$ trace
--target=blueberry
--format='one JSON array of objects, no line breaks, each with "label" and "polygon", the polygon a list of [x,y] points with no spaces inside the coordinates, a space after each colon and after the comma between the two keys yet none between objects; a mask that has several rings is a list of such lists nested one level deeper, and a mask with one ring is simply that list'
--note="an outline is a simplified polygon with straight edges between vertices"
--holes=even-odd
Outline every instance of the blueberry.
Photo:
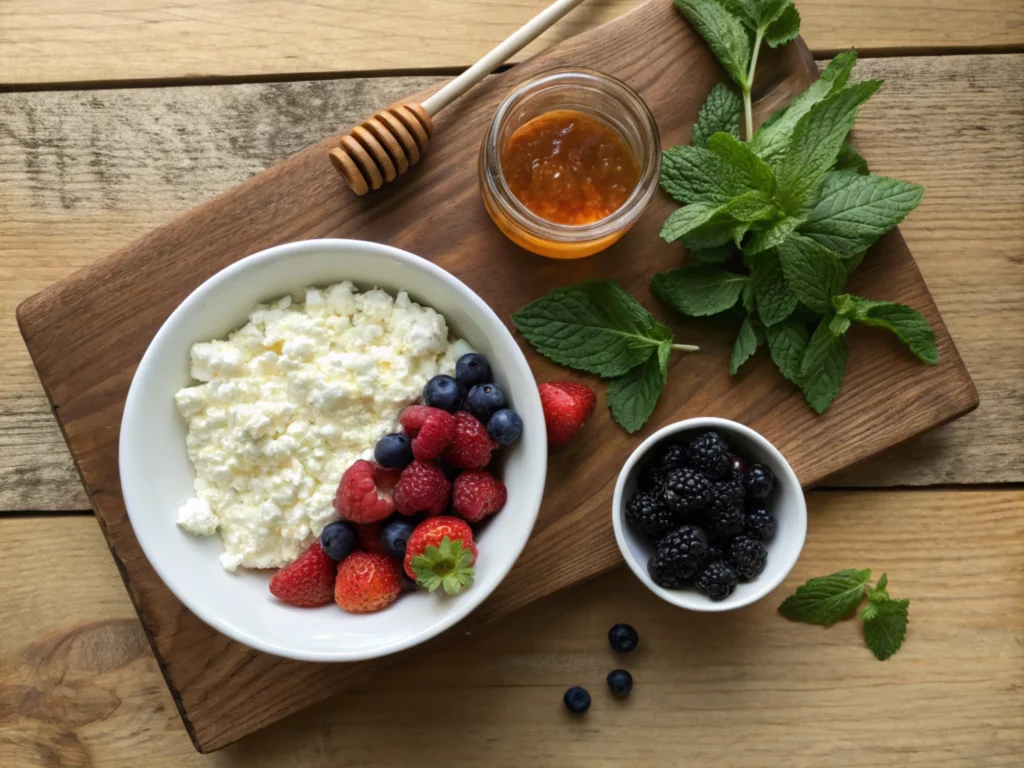
[{"label": "blueberry", "polygon": [[631,691],[633,684],[633,680],[631,675],[627,670],[621,669],[616,669],[609,673],[607,677],[607,683],[610,690],[615,696],[625,696]]},{"label": "blueberry", "polygon": [[753,499],[763,500],[768,498],[774,490],[775,484],[775,477],[769,468],[760,464],[753,464],[746,471],[743,477],[743,482],[746,489],[747,496]]},{"label": "blueberry", "polygon": [[416,527],[413,523],[405,520],[399,520],[390,523],[383,528],[380,535],[381,543],[392,558],[404,558],[408,541]]},{"label": "blueberry", "polygon": [[344,521],[336,521],[325,526],[320,535],[321,546],[326,554],[335,561],[341,561],[353,551],[356,542],[355,531],[351,523]]},{"label": "blueberry", "polygon": [[624,623],[620,623],[613,626],[609,631],[608,636],[610,644],[613,650],[620,652],[629,652],[633,650],[637,647],[639,639],[637,632],[632,626]]},{"label": "blueberry", "polygon": [[573,713],[584,713],[590,708],[591,702],[591,697],[587,690],[579,686],[573,686],[566,691],[563,698],[566,707]]},{"label": "blueberry", "polygon": [[469,409],[475,416],[483,421],[487,421],[490,416],[505,405],[505,397],[499,386],[494,383],[474,385],[469,391],[466,401]]},{"label": "blueberry", "polygon": [[430,379],[425,386],[423,394],[424,401],[428,406],[442,409],[453,413],[458,407],[462,399],[462,390],[454,378],[446,375],[437,375]]},{"label": "blueberry", "polygon": [[479,384],[489,383],[492,379],[491,370],[488,360],[483,355],[476,353],[468,353],[459,358],[456,364],[456,378],[459,384],[468,390]]},{"label": "blueberry", "polygon": [[509,445],[519,438],[523,428],[523,423],[521,417],[509,408],[503,408],[496,411],[487,422],[488,433],[501,445]]},{"label": "blueberry", "polygon": [[402,469],[412,462],[413,456],[410,439],[405,435],[398,433],[391,433],[378,440],[374,450],[374,457],[378,464],[389,469]]}]

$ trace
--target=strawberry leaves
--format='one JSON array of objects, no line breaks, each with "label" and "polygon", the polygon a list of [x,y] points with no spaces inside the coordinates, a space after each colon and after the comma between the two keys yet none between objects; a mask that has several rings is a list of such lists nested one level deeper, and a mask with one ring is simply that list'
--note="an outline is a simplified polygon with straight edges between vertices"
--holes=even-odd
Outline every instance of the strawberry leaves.
[{"label": "strawberry leaves", "polygon": [[461,539],[453,541],[446,535],[438,546],[427,546],[422,553],[412,558],[411,566],[416,576],[417,584],[433,592],[442,587],[446,594],[454,595],[472,586],[475,574],[473,567],[473,554],[469,549],[464,547]]}]

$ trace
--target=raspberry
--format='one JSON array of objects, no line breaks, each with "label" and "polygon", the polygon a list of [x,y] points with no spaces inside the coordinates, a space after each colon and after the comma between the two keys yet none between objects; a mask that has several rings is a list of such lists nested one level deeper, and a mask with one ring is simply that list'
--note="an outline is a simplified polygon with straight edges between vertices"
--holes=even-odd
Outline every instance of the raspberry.
[{"label": "raspberry", "polygon": [[723,437],[718,432],[710,431],[697,437],[688,447],[688,464],[702,473],[710,480],[716,480],[724,476],[732,470],[732,459],[729,452],[729,448]]},{"label": "raspberry", "polygon": [[354,524],[355,533],[358,549],[373,554],[382,555],[387,556],[387,551],[381,540],[381,533],[383,526],[383,522],[375,522],[364,524]]},{"label": "raspberry", "polygon": [[762,573],[766,565],[767,557],[767,550],[761,542],[741,535],[733,541],[729,549],[729,560],[737,574],[743,580],[752,580]]},{"label": "raspberry", "polygon": [[663,486],[662,497],[666,506],[678,514],[683,515],[697,512],[705,508],[711,500],[711,485],[705,477],[695,470],[688,468],[680,468],[672,471],[667,477]]},{"label": "raspberry", "polygon": [[395,506],[402,515],[421,513],[429,517],[442,514],[448,505],[451,489],[451,484],[441,469],[435,465],[416,460],[401,472],[395,490]]},{"label": "raspberry", "polygon": [[455,419],[450,413],[439,408],[414,405],[403,410],[400,416],[400,422],[407,433],[412,439],[411,445],[414,457],[422,462],[436,459],[452,441],[455,431]]},{"label": "raspberry", "polygon": [[453,466],[464,470],[481,469],[488,464],[497,445],[489,435],[484,425],[471,414],[465,411],[459,411],[454,415],[455,427],[453,439],[443,453],[443,459]]},{"label": "raspberry", "polygon": [[484,518],[501,510],[507,499],[507,490],[504,484],[490,473],[483,470],[470,470],[459,475],[453,483],[452,507],[455,513],[472,523],[478,522]]},{"label": "raspberry", "polygon": [[738,583],[737,576],[734,570],[724,560],[707,565],[697,576],[696,587],[714,601],[724,600],[734,591]]},{"label": "raspberry", "polygon": [[382,520],[395,511],[394,495],[393,491],[398,475],[397,470],[388,470],[367,460],[358,460],[345,471],[339,484],[333,505],[341,518],[357,523],[369,523]]},{"label": "raspberry", "polygon": [[678,527],[680,521],[677,515],[664,504],[659,493],[655,491],[638,491],[627,502],[625,515],[628,522],[654,539],[658,539],[670,531]]},{"label": "raspberry", "polygon": [[655,555],[648,561],[648,571],[652,579],[661,586],[672,589],[681,587],[691,580],[703,563],[707,553],[708,541],[704,531],[694,526],[684,525],[676,531],[668,534],[659,541]]}]

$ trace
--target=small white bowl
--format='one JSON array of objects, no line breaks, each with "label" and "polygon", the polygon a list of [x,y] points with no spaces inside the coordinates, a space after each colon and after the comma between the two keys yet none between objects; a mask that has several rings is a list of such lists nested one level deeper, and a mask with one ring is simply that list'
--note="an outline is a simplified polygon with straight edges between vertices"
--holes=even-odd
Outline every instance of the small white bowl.
[{"label": "small white bowl", "polygon": [[[673,605],[700,612],[719,612],[737,609],[755,602],[770,593],[784,580],[798,560],[806,538],[807,516],[804,495],[794,472],[782,454],[762,435],[737,422],[721,418],[703,417],[685,420],[664,427],[647,438],[631,455],[620,472],[614,493],[612,509],[615,537],[624,559],[634,573],[652,592]],[[640,532],[634,531],[625,518],[625,504],[636,490],[636,479],[640,466],[658,444],[675,439],[690,439],[707,430],[719,431],[733,449],[747,457],[751,462],[764,464],[775,474],[777,488],[767,502],[777,521],[777,530],[771,541],[767,543],[768,557],[765,570],[753,582],[740,582],[736,590],[725,600],[713,601],[693,587],[676,590],[666,589],[654,583],[648,573],[647,562],[654,553],[654,545]]]},{"label": "small white bowl", "polygon": [[[129,390],[120,430],[119,455],[121,486],[129,518],[144,553],[165,584],[198,617],[217,630],[259,651],[309,661],[355,661],[393,653],[423,642],[455,624],[489,596],[512,567],[530,536],[542,499],[547,463],[546,428],[536,383],[525,357],[505,325],[481,298],[455,277],[420,257],[385,245],[353,240],[312,240],[277,246],[238,261],[207,280],[182,302],[155,336],[140,363]],[[243,325],[255,304],[290,294],[302,297],[305,287],[328,285],[349,279],[362,289],[406,290],[412,299],[444,314],[453,332],[489,358],[497,379],[524,424],[523,437],[501,453],[502,476],[508,488],[508,505],[479,532],[475,585],[455,598],[423,592],[405,595],[385,611],[364,615],[346,614],[333,604],[315,609],[301,609],[281,603],[268,592],[271,571],[225,571],[217,561],[222,547],[218,536],[196,537],[176,526],[178,507],[193,495],[194,472],[185,448],[186,426],[175,407],[174,392],[190,383],[190,348],[193,343],[218,338]]]}]

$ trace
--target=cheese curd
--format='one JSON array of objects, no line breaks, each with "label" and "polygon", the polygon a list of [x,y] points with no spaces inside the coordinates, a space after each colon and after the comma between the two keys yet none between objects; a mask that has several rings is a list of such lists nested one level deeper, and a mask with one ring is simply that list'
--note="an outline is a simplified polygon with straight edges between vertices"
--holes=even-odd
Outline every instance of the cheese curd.
[{"label": "cheese curd", "polygon": [[247,324],[224,339],[198,343],[191,350],[191,376],[201,384],[179,390],[174,399],[188,427],[187,450],[196,472],[195,495],[179,510],[178,525],[199,536],[219,532],[224,550],[221,561],[224,567],[275,568],[293,561],[337,515],[332,504],[343,471],[359,458],[371,458],[373,445],[383,435],[396,429],[399,412],[418,398],[427,380],[440,373],[452,374],[458,357],[471,350],[463,341],[450,342],[445,318],[434,310],[412,302],[404,291],[394,298],[379,288],[359,293],[350,282],[345,282],[323,289],[307,288],[304,304],[295,304],[290,296],[252,310]]}]

